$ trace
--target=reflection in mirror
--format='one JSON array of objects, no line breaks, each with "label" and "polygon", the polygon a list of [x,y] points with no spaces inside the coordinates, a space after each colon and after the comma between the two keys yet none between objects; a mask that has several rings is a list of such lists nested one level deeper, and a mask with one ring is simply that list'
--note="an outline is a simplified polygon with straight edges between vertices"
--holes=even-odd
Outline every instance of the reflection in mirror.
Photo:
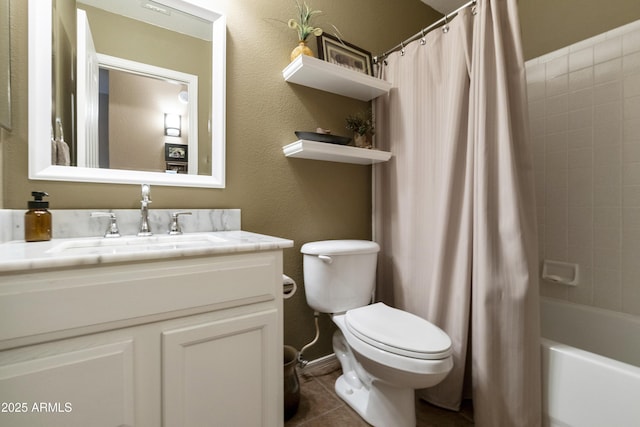
[{"label": "reflection in mirror", "polygon": [[[194,156],[182,159],[181,173],[198,173],[198,76],[104,55],[97,54],[99,79],[97,123],[92,123],[91,114],[87,114],[87,124],[82,132],[77,132],[78,166],[163,172],[172,169],[166,166],[165,150],[166,144],[184,144]],[[165,119],[167,114],[179,117],[178,134],[167,133]],[[78,114],[93,111],[89,96],[78,96]],[[200,154],[206,158],[211,153],[207,148]],[[197,129],[192,134],[189,129]],[[80,73],[77,78],[80,84]]]},{"label": "reflection in mirror", "polygon": [[[30,125],[32,114],[35,119],[30,135],[30,178],[98,182],[147,182],[155,184],[224,187],[224,78],[225,34],[224,17],[210,10],[203,9],[186,0],[135,1],[123,0],[98,1],[92,0],[29,0],[40,9],[36,14],[30,6],[30,77],[35,85],[45,85],[45,71],[50,71],[51,88],[48,92],[52,106],[46,128],[59,145],[63,137],[69,151],[70,167],[61,166],[54,158],[44,159],[45,144],[38,137],[45,131],[41,107],[36,108],[30,99]],[[165,131],[165,114],[179,115],[181,126],[179,137]],[[49,70],[35,68],[45,63],[47,23],[52,50]],[[184,145],[186,155],[179,159],[166,157],[167,147]],[[52,12],[48,24],[40,11],[47,3]]]}]

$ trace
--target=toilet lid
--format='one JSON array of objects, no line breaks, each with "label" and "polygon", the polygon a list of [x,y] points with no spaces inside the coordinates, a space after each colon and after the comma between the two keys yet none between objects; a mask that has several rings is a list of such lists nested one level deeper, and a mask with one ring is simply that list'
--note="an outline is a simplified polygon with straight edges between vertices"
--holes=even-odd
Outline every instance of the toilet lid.
[{"label": "toilet lid", "polygon": [[451,341],[448,335],[438,327],[423,319],[410,313],[390,307],[382,303],[378,303],[346,311],[345,319],[347,327],[352,334],[361,340],[375,347],[395,354],[422,359],[442,359],[448,357],[451,353]]},{"label": "toilet lid", "polygon": [[306,243],[301,248],[301,253],[311,255],[339,255],[362,254],[378,253],[380,249],[379,245],[375,242],[363,240],[326,240]]}]

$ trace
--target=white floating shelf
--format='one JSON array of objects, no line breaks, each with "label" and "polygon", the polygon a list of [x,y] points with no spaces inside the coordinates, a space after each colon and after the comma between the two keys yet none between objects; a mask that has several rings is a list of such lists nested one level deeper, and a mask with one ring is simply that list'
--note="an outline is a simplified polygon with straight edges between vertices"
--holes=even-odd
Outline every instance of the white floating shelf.
[{"label": "white floating shelf", "polygon": [[319,142],[306,140],[299,140],[283,147],[283,151],[286,157],[300,158],[327,161],[368,165],[376,163],[388,161],[391,157],[393,153],[372,149],[367,149]]},{"label": "white floating shelf", "polygon": [[364,101],[368,101],[386,93],[391,89],[392,85],[387,81],[312,57],[304,55],[300,55],[283,70],[283,76],[286,81]]}]

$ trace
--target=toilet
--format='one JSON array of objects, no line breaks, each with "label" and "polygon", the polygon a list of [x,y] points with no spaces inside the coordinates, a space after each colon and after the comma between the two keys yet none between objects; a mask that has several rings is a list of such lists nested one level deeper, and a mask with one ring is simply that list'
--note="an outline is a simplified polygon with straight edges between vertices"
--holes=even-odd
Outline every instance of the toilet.
[{"label": "toilet", "polygon": [[302,246],[305,291],[308,305],[317,312],[329,313],[338,328],[333,337],[333,349],[342,367],[342,374],[337,380],[335,386],[337,394],[355,410],[369,424],[379,427],[416,427],[414,389],[432,387],[443,380],[452,369],[451,340],[444,331],[420,317],[380,303],[371,304],[375,283],[375,275],[379,245],[375,242],[359,240],[329,240],[307,243]]}]

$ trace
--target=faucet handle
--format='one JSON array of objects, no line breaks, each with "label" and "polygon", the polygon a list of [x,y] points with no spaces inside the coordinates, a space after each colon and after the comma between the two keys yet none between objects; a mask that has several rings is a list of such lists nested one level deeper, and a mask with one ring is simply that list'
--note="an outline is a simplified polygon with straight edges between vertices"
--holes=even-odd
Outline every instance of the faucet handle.
[{"label": "faucet handle", "polygon": [[112,212],[93,212],[89,215],[92,217],[110,217],[110,224],[104,236],[105,238],[109,238],[120,237],[119,229],[118,228],[116,218],[116,214]]},{"label": "faucet handle", "polygon": [[183,234],[179,225],[178,219],[180,215],[192,215],[192,212],[186,211],[178,211],[180,212],[176,212],[172,213],[172,219],[169,232],[167,233],[170,235],[176,235]]},{"label": "faucet handle", "polygon": [[141,184],[141,189],[142,201],[146,202],[151,203],[150,196],[150,185],[148,184]]}]

